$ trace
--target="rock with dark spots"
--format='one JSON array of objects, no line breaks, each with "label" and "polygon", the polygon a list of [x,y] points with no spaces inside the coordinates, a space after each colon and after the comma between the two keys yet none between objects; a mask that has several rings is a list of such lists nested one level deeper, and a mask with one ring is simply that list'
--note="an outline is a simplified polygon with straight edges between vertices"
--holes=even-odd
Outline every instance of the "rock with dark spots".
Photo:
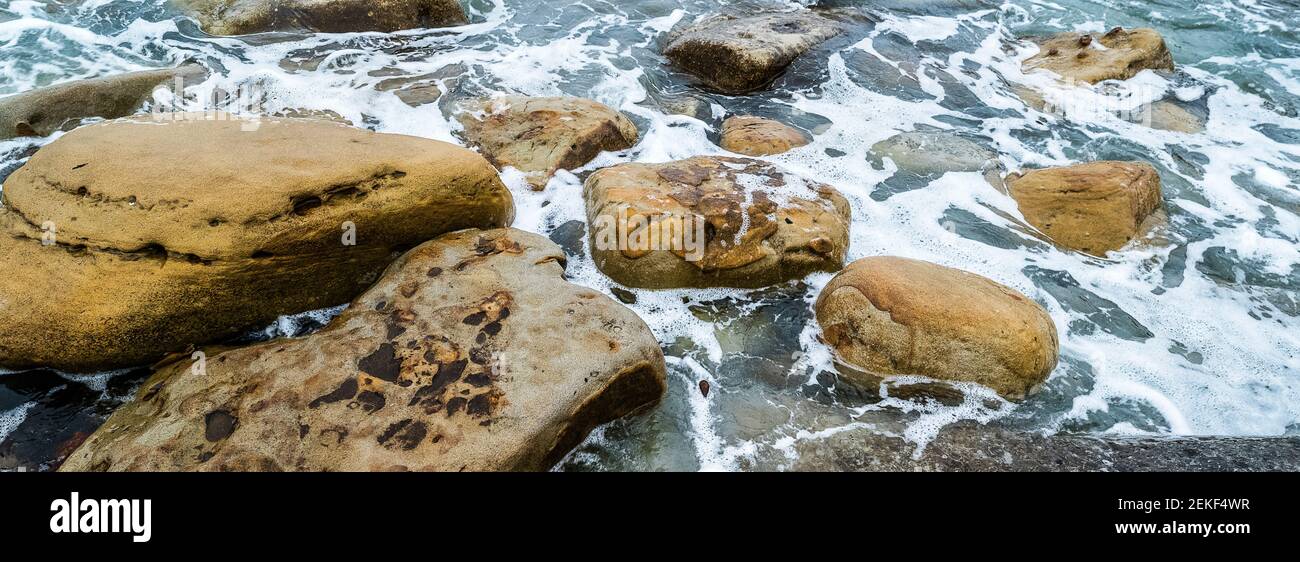
[{"label": "rock with dark spots", "polygon": [[764,156],[778,154],[809,144],[810,140],[802,131],[774,120],[751,116],[737,116],[726,119],[722,124],[721,141],[720,145],[723,149],[736,153],[751,156]]},{"label": "rock with dark spots", "polygon": [[1101,255],[1121,248],[1156,225],[1164,213],[1157,213],[1162,207],[1160,175],[1151,165],[1139,162],[1100,161],[1064,167],[1042,169],[1008,176],[1006,182],[1011,196],[1017,201],[1020,211],[1027,221],[1061,246],[1093,255]]},{"label": "rock with dark spots", "polygon": [[1300,469],[1300,437],[1253,438],[1241,437],[1103,437],[1076,435],[1045,436],[1034,433],[1018,433],[968,425],[947,428],[915,458],[916,445],[897,437],[883,435],[869,430],[852,430],[817,439],[802,440],[796,444],[797,459],[792,468],[799,471],[905,471],[1020,472],[1024,471],[1117,472],[1200,472],[1273,471],[1294,472]]},{"label": "rock with dark spots", "polygon": [[[562,250],[542,236],[511,229],[469,230],[448,234],[413,249],[391,265],[376,284],[322,331],[302,338],[277,340],[208,354],[205,374],[196,373],[187,357],[160,366],[133,401],[117,410],[63,465],[62,470],[159,471],[281,470],[290,471],[386,471],[390,470],[491,471],[547,469],[580,443],[593,428],[656,403],[666,390],[664,358],[655,337],[635,313],[598,292],[564,281]],[[390,315],[376,308],[409,311],[410,329],[393,339],[387,336]],[[407,295],[401,288],[412,283],[421,289]],[[478,324],[462,321],[476,314],[484,317]],[[426,273],[436,267],[444,273],[431,279]]]},{"label": "rock with dark spots", "polygon": [[540,191],[558,170],[578,168],[588,163],[602,152],[628,149],[636,143],[638,135],[635,125],[622,113],[596,101],[572,97],[541,97],[507,96],[467,103],[460,108],[458,119],[464,127],[463,135],[469,144],[477,148],[494,164],[501,168],[512,167],[524,172],[530,185]]},{"label": "rock with dark spots", "polygon": [[766,87],[795,60],[821,43],[843,32],[843,25],[808,11],[798,11],[744,16],[718,14],[701,20],[672,34],[663,53],[674,65],[696,76],[708,87],[724,93],[736,94],[752,92]]},{"label": "rock with dark spots", "polygon": [[362,293],[399,251],[452,230],[510,224],[514,212],[511,196],[490,164],[474,152],[438,141],[376,133],[317,120],[269,119],[253,122],[222,115],[209,119],[192,114],[167,116],[162,122],[146,116],[82,127],[45,146],[5,182],[0,217],[0,321],[0,364],[6,367],[47,366],[73,371],[92,371],[147,363],[189,346],[231,337],[283,315],[339,305]]},{"label": "rock with dark spots", "polygon": [[1155,29],[1141,28],[1128,30],[1117,27],[1104,34],[1097,36],[1072,32],[1061,33],[1047,38],[1034,38],[1041,51],[1023,62],[1025,71],[1048,70],[1066,79],[1092,84],[1107,80],[1127,80],[1143,70],[1174,70],[1174,62],[1162,36]]},{"label": "rock with dark spots", "polygon": [[176,68],[135,72],[99,78],[72,81],[0,98],[0,140],[25,136],[47,136],[58,131],[71,129],[87,118],[115,119],[136,113],[151,96],[156,88],[165,87],[175,90],[175,83],[179,80],[182,91],[186,85],[196,84],[207,78],[207,69],[197,64],[186,64]]},{"label": "rock with dark spots", "polygon": [[1021,400],[1047,379],[1058,361],[1057,328],[1043,307],[1010,288],[975,274],[922,261],[896,257],[869,257],[851,263],[822,290],[815,307],[824,338],[847,368],[845,375],[866,385],[876,385],[884,376],[919,375],[942,380],[971,382],[987,386],[1008,399]]},{"label": "rock with dark spots", "polygon": [[198,20],[204,31],[216,35],[238,35],[271,31],[290,31],[301,30],[333,33],[374,31],[389,32],[407,29],[444,27],[467,23],[468,19],[458,0],[177,0],[177,4]]},{"label": "rock with dark spots", "polygon": [[846,200],[834,188],[799,177],[756,159],[707,156],[660,164],[624,164],[603,169],[588,177],[584,190],[592,254],[598,269],[616,281],[629,287],[650,288],[705,287],[763,287],[803,277],[811,272],[840,270],[847,252],[850,209]]}]

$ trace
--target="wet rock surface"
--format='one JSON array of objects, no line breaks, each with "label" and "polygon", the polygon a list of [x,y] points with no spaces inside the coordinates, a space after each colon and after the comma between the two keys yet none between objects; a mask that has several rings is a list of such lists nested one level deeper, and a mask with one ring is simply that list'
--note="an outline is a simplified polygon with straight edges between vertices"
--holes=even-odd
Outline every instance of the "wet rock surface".
[{"label": "wet rock surface", "polygon": [[513,200],[489,163],[468,150],[437,141],[365,131],[323,121],[289,119],[252,121],[177,115],[163,122],[144,117],[82,127],[44,147],[6,181],[0,211],[0,263],[8,273],[0,283],[0,365],[13,368],[44,366],[80,372],[147,363],[189,345],[224,339],[285,314],[342,304],[366,289],[399,251],[454,229],[508,224],[513,218]]},{"label": "wet rock surface", "polygon": [[1049,70],[1064,78],[1092,84],[1107,80],[1123,80],[1131,78],[1143,70],[1174,70],[1174,62],[1163,38],[1156,30],[1148,28],[1126,29],[1117,26],[1104,34],[1097,36],[1072,32],[1062,33],[1046,38],[1034,38],[1040,49],[1040,53],[1026,60],[1023,65],[1026,71],[1039,70]]},{"label": "wet rock surface", "polygon": [[637,129],[625,115],[603,104],[584,98],[508,96],[494,99],[471,102],[462,107],[458,117],[463,127],[466,140],[499,168],[513,167],[526,173],[528,182],[536,189],[542,189],[557,170],[578,168],[592,160],[603,151],[617,151],[632,147],[638,139]]},{"label": "wet rock surface", "polygon": [[1029,171],[1023,174],[1011,174],[1006,180],[1010,195],[1017,201],[1020,211],[1027,221],[1062,246],[1092,255],[1103,255],[1107,252],[1121,249],[1133,239],[1150,230],[1162,215],[1156,211],[1163,206],[1159,173],[1149,163],[1102,161],[1069,166]]},{"label": "wet rock surface", "polygon": [[655,288],[728,286],[733,287],[762,287],[801,277],[816,271],[837,271],[842,266],[848,243],[849,205],[831,186],[809,182],[765,162],[746,158],[698,157],[664,164],[624,164],[602,169],[588,178],[584,190],[593,257],[599,269],[614,280],[632,287]]},{"label": "wet rock surface", "polygon": [[187,64],[171,69],[142,71],[98,78],[72,81],[0,98],[0,140],[16,137],[33,136],[47,136],[57,131],[72,129],[84,118],[97,117],[111,119],[128,116],[140,110],[156,88],[165,87],[175,89],[175,83],[179,80],[181,88],[202,82],[209,73],[201,64]]},{"label": "wet rock surface", "polygon": [[558,461],[594,427],[657,403],[665,389],[665,367],[661,350],[647,326],[634,313],[604,295],[562,280],[564,255],[555,244],[538,235],[510,229],[458,231],[419,246],[392,264],[383,277],[326,328],[313,335],[211,353],[201,369],[186,357],[162,368],[142,386],[133,401],[120,409],[68,459],[61,470],[259,470],[314,471],[401,470],[543,470]]},{"label": "wet rock surface", "polygon": [[708,87],[724,93],[739,94],[761,89],[768,85],[796,59],[823,42],[844,32],[841,24],[807,11],[740,16],[731,14],[714,14],[673,33],[663,53],[678,67],[696,76]]},{"label": "wet rock surface", "polygon": [[238,35],[274,31],[290,31],[301,30],[333,33],[373,31],[389,32],[407,29],[451,26],[467,23],[468,19],[458,0],[177,0],[177,4],[194,16],[206,32],[216,35]]},{"label": "wet rock surface", "polygon": [[764,156],[778,154],[809,144],[810,140],[806,134],[795,128],[774,120],[752,116],[736,116],[727,119],[722,123],[721,147],[728,151],[749,156]]},{"label": "wet rock surface", "polygon": [[824,339],[850,368],[845,375],[868,386],[875,386],[883,376],[920,375],[943,380],[972,382],[987,386],[1010,399],[1023,399],[1047,378],[1057,364],[1058,348],[1056,328],[1045,309],[1016,291],[975,274],[917,260],[892,257],[871,257],[852,262],[823,289],[815,306]]}]

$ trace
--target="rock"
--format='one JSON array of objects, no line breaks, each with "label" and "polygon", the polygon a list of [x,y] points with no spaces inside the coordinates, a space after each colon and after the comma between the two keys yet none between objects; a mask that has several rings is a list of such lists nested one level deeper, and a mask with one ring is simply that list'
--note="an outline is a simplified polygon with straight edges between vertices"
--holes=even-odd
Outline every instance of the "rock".
[{"label": "rock", "polygon": [[82,127],[45,146],[5,182],[0,213],[0,326],[0,367],[47,366],[70,371],[89,371],[147,363],[190,345],[230,337],[282,315],[342,304],[364,291],[398,252],[450,230],[507,225],[513,218],[512,198],[492,167],[477,154],[454,145],[413,137],[375,133],[319,120],[240,120],[228,115],[183,114],[133,118]]},{"label": "rock", "polygon": [[723,121],[721,137],[721,147],[731,152],[752,156],[764,156],[778,154],[809,144],[810,140],[804,133],[794,128],[774,120],[751,116],[734,116]]},{"label": "rock", "polygon": [[906,171],[923,177],[934,178],[950,172],[981,172],[992,185],[1002,190],[1001,174],[1003,168],[996,152],[971,139],[950,132],[927,132],[916,131],[901,133],[872,145],[871,152],[875,158],[890,158],[901,171]]},{"label": "rock", "polygon": [[1153,29],[1143,28],[1128,30],[1116,27],[1100,37],[1072,32],[1062,33],[1046,38],[1034,40],[1040,45],[1040,53],[1023,62],[1024,71],[1049,70],[1067,79],[1094,84],[1106,80],[1127,80],[1143,70],[1174,70],[1173,58],[1160,34]]},{"label": "rock", "polygon": [[756,159],[707,156],[660,164],[623,164],[599,170],[586,180],[584,191],[592,252],[598,269],[625,286],[645,288],[707,287],[761,287],[796,279],[817,271],[840,270],[847,250],[850,209],[846,200],[832,187],[811,182]]},{"label": "rock", "polygon": [[1098,256],[1121,248],[1152,225],[1148,221],[1162,205],[1159,173],[1147,163],[1100,161],[1071,166],[1030,171],[1024,174],[1012,174],[1006,179],[1010,194],[1016,200],[1025,219],[1061,246]]},{"label": "rock", "polygon": [[542,236],[511,229],[454,232],[417,247],[391,265],[382,278],[324,330],[303,338],[277,340],[211,354],[198,373],[187,357],[162,368],[142,386],[134,400],[114,413],[61,467],[66,471],[390,471],[502,471],[547,469],[585,438],[593,428],[656,403],[666,390],[664,358],[655,337],[637,314],[593,290],[564,281],[564,253]]},{"label": "rock", "polygon": [[216,35],[238,35],[271,31],[290,31],[301,30],[332,33],[373,31],[390,32],[407,29],[444,27],[467,23],[468,19],[458,0],[177,0],[178,4],[197,19],[204,31]]},{"label": "rock", "polygon": [[735,94],[747,93],[766,87],[796,59],[821,43],[840,34],[844,28],[838,23],[807,11],[741,16],[718,14],[704,19],[670,36],[664,54],[675,65],[701,79],[706,86],[724,93]]},{"label": "rock", "polygon": [[638,135],[635,125],[622,113],[593,100],[568,97],[540,97],[509,96],[472,102],[457,116],[464,127],[464,138],[499,168],[513,167],[526,173],[534,189],[542,189],[557,170],[578,168],[589,162],[602,152],[628,149],[636,143]]},{"label": "rock", "polygon": [[47,136],[55,132],[73,128],[84,118],[98,117],[109,119],[123,117],[136,113],[151,96],[156,88],[170,86],[179,78],[182,85],[199,83],[207,78],[207,70],[199,64],[186,64],[176,68],[135,72],[99,78],[72,81],[0,98],[0,140],[24,136]]},{"label": "rock", "polygon": [[876,385],[880,376],[919,375],[942,380],[972,382],[987,386],[1009,399],[1022,400],[1049,376],[1058,361],[1057,329],[1045,309],[1014,290],[974,274],[917,260],[882,256],[861,259],[850,264],[823,289],[814,308],[826,342],[835,350],[838,359],[852,368],[845,375],[864,384]]},{"label": "rock", "polygon": [[1204,131],[1206,123],[1204,119],[1181,105],[1168,100],[1160,100],[1145,107],[1144,114],[1149,114],[1149,120],[1146,124],[1153,128],[1157,129],[1190,134],[1196,134]]}]

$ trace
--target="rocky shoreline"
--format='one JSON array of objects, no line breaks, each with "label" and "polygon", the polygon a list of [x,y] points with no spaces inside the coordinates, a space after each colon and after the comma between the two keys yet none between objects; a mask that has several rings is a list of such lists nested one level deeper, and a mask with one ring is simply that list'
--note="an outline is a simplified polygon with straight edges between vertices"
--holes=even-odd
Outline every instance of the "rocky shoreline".
[{"label": "rocky shoreline", "polygon": [[[0,327],[0,368],[88,373],[152,365],[137,391],[94,430],[69,435],[40,466],[70,471],[247,470],[547,470],[603,424],[655,408],[667,391],[666,346],[626,304],[630,291],[608,296],[564,280],[566,249],[537,233],[512,229],[516,203],[499,175],[513,169],[539,192],[557,175],[636,146],[641,135],[627,114],[588,98],[505,95],[451,101],[430,84],[398,84],[409,106],[445,101],[464,146],[368,130],[313,116],[239,116],[222,113],[144,113],[155,86],[199,82],[217,70],[192,62],[175,68],[74,82],[0,98],[0,138],[58,136],[5,179],[0,201]],[[631,289],[768,288],[822,273],[834,275],[811,308],[844,382],[870,389],[895,376],[923,376],[960,397],[962,384],[980,384],[1013,403],[1033,399],[1060,361],[1058,329],[1042,304],[990,278],[928,262],[882,255],[847,262],[853,212],[843,193],[762,159],[807,147],[817,133],[769,118],[737,113],[720,122],[717,154],[661,163],[624,163],[596,169],[582,183],[586,220],[572,244],[587,248],[600,273]],[[907,174],[929,180],[950,172],[980,172],[988,182],[974,186],[1015,200],[1028,232],[1084,261],[1156,241],[1164,220],[1161,172],[1149,163],[1100,160],[1053,168],[1006,171],[995,152],[956,134],[917,129],[878,143],[871,152]],[[1299,470],[1297,439],[1197,438],[1137,439],[1037,435],[961,426],[945,429],[918,459],[904,440],[858,430],[801,444],[795,470]],[[750,95],[766,89],[793,65],[853,31],[843,7],[751,14],[703,14],[664,33],[663,60],[703,94]],[[469,20],[455,0],[314,2],[185,2],[207,33],[394,31],[464,24]],[[1041,51],[1023,64],[1073,89],[1177,67],[1162,37],[1155,30],[1115,28],[1102,35],[1067,33],[1033,40]],[[245,345],[231,340],[280,316],[347,304],[345,311],[313,334]],[[15,446],[0,442],[0,469],[31,461],[7,459]],[[1020,90],[1028,106],[1046,103],[1028,84]]]}]

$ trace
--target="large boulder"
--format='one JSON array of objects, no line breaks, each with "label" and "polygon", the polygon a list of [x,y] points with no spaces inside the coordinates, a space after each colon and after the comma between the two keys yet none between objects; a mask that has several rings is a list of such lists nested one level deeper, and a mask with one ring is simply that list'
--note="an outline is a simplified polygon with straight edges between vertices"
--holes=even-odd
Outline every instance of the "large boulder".
[{"label": "large boulder", "polygon": [[741,16],[718,14],[704,19],[672,34],[663,53],[675,65],[701,79],[706,86],[724,93],[738,94],[758,90],[768,85],[796,59],[821,43],[844,32],[841,24],[807,11]]},{"label": "large boulder", "polygon": [[1136,162],[1100,161],[1070,166],[1035,170],[1022,174],[1011,174],[1006,181],[1011,196],[1017,201],[1022,214],[1029,223],[1062,246],[1085,253],[1096,255],[1119,249],[1150,228],[1162,204],[1159,174],[1150,164]]},{"label": "large boulder", "polygon": [[975,274],[922,261],[896,257],[870,257],[854,261],[829,282],[819,296],[814,308],[826,342],[832,347],[850,379],[869,385],[877,384],[882,376],[919,375],[942,380],[971,382],[987,386],[1008,399],[1023,399],[1045,380],[1058,363],[1057,333],[1052,319],[1041,306],[1012,289]]},{"label": "large boulder", "polygon": [[779,154],[809,144],[810,140],[805,134],[797,129],[774,120],[752,116],[734,116],[725,120],[722,125],[720,146],[728,151],[749,156],[763,156]]},{"label": "large boulder", "polygon": [[361,32],[368,31],[390,32],[407,29],[443,27],[467,23],[468,19],[458,0],[176,0],[177,4],[194,16],[206,32],[216,35],[237,35],[273,31]]},{"label": "large boulder", "polygon": [[199,64],[186,64],[175,68],[134,72],[99,78],[72,81],[0,98],[0,140],[24,136],[47,136],[58,131],[73,128],[84,118],[97,117],[112,119],[127,116],[137,112],[158,87],[172,86],[179,79],[182,88],[206,79],[207,70]]},{"label": "large boulder", "polygon": [[1174,61],[1161,35],[1153,29],[1141,28],[1128,30],[1117,27],[1098,37],[1088,34],[1068,32],[1036,40],[1041,51],[1023,62],[1025,71],[1048,70],[1068,79],[1091,84],[1107,80],[1123,80],[1131,78],[1144,69],[1174,71]]},{"label": "large boulder", "polygon": [[832,187],[806,180],[756,159],[707,156],[660,164],[624,164],[602,169],[587,179],[584,191],[593,257],[600,271],[624,285],[647,288],[704,287],[760,287],[799,278],[816,271],[839,271],[848,249],[849,203]]},{"label": "large boulder", "polygon": [[634,124],[622,113],[593,100],[570,97],[541,97],[507,96],[472,102],[462,107],[458,117],[464,128],[464,138],[498,167],[513,167],[526,173],[528,182],[535,189],[542,189],[557,170],[582,167],[604,151],[617,151],[633,147],[639,135]]},{"label": "large boulder", "polygon": [[213,353],[198,365],[187,356],[161,369],[142,386],[134,400],[117,411],[61,466],[64,471],[247,471],[473,471],[544,470],[555,463],[599,425],[655,404],[665,391],[665,363],[657,341],[637,314],[595,291],[563,280],[563,251],[544,237],[511,229],[458,231],[417,247],[393,264],[379,281],[323,330],[313,335]]},{"label": "large boulder", "polygon": [[0,367],[44,366],[78,372],[146,363],[189,345],[228,337],[285,314],[343,304],[363,291],[398,252],[453,229],[508,225],[514,216],[512,198],[489,163],[471,151],[442,142],[399,135],[378,134],[325,121],[292,119],[247,121],[224,115],[178,114],[163,120],[141,117],[81,127],[41,149],[5,182],[0,213],[0,270]]}]

